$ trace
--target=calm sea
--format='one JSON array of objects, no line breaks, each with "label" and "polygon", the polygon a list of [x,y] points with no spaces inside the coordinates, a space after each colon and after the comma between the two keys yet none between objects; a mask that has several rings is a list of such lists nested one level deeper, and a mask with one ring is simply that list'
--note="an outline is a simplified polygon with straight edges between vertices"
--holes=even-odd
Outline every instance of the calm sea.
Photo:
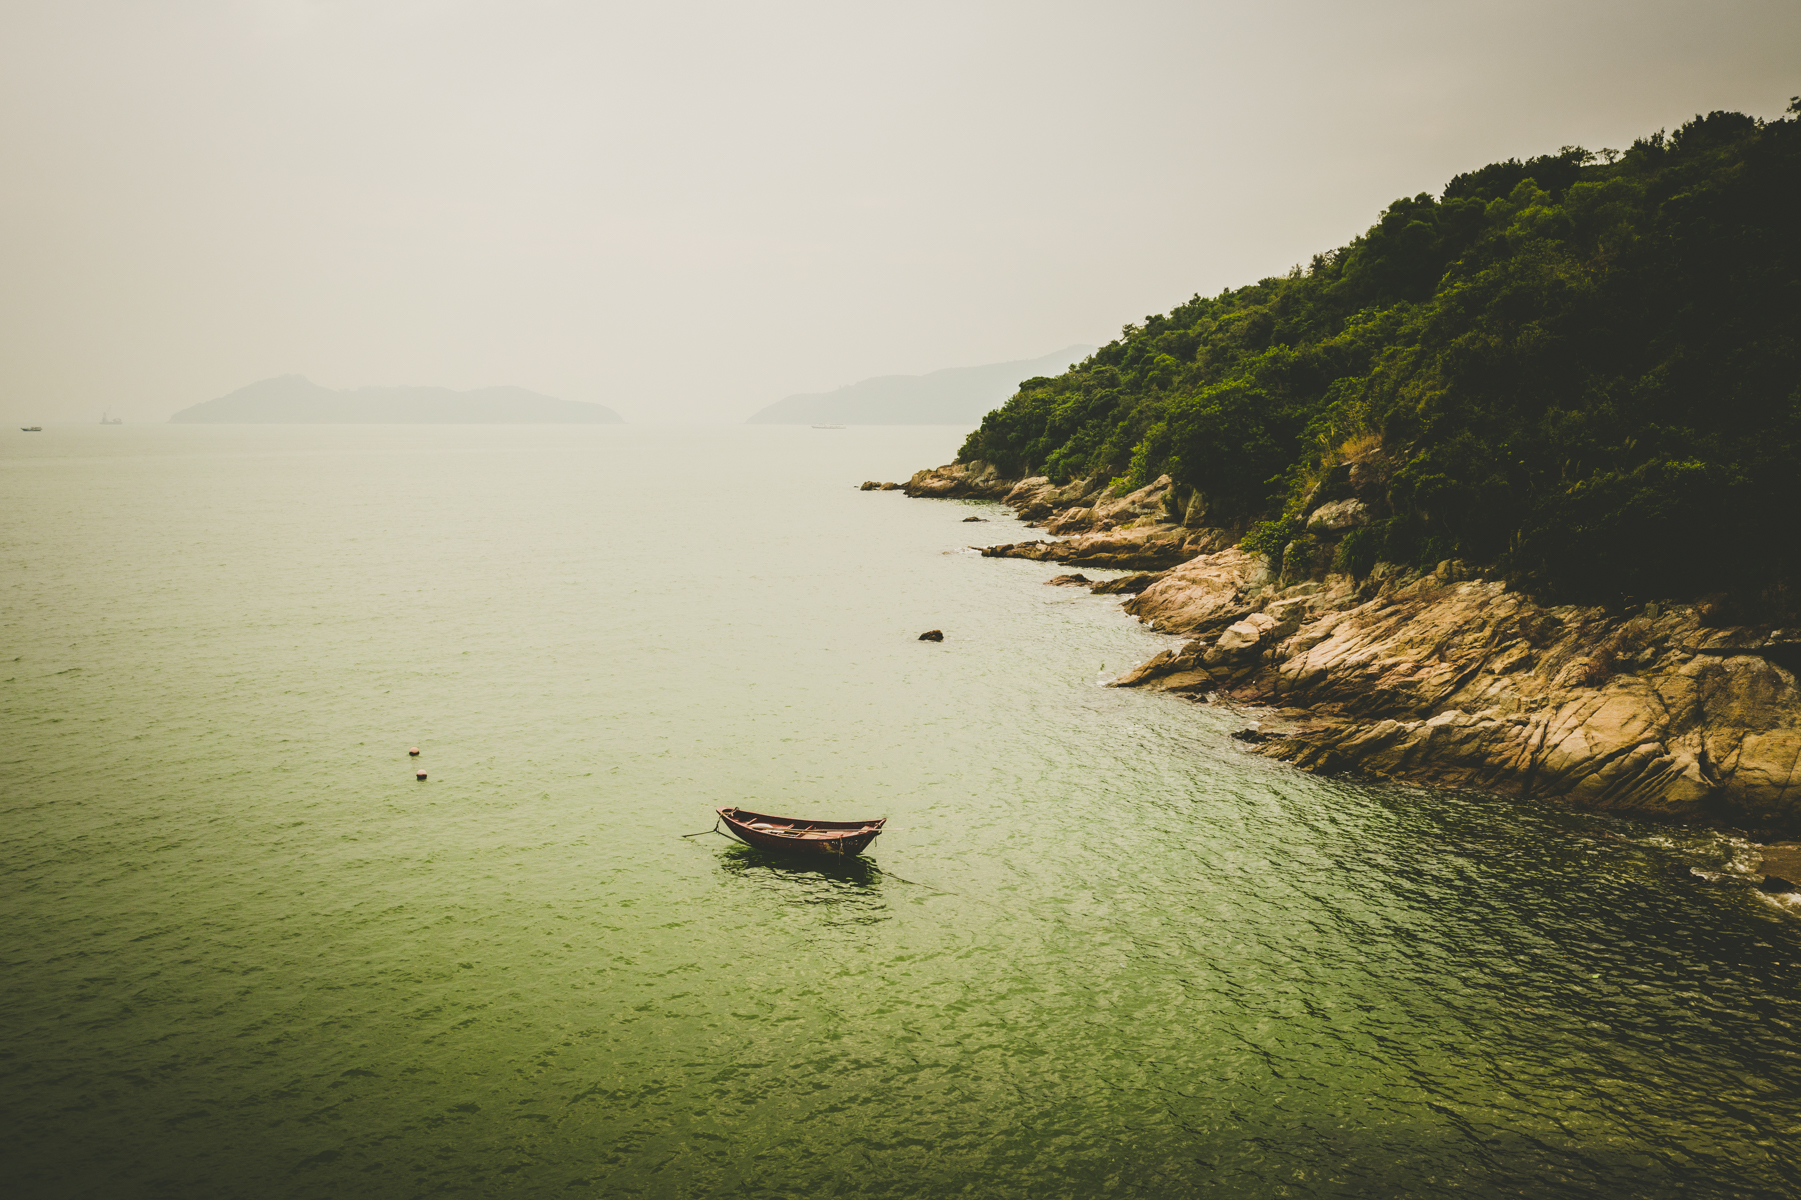
[{"label": "calm sea", "polygon": [[[1730,874],[1744,848],[1727,838],[1457,794],[1320,779],[1248,755],[1227,736],[1245,716],[1098,684],[1165,645],[1100,596],[1043,585],[1055,566],[981,559],[964,547],[1019,536],[1001,509],[854,490],[952,457],[960,429],[95,426],[0,440],[0,874],[0,1101],[8,1195],[27,1197],[1091,1197],[1750,1197],[1801,1193],[1801,922]],[[891,818],[866,863],[826,872],[771,859],[706,832],[718,803],[803,815]]]}]

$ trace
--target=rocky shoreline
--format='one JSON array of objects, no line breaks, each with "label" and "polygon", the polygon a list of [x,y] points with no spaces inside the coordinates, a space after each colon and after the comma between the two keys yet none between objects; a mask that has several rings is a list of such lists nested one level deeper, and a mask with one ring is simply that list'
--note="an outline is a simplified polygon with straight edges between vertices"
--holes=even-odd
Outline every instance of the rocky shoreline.
[{"label": "rocky shoreline", "polygon": [[1432,786],[1471,788],[1626,814],[1736,829],[1763,843],[1768,889],[1785,890],[1801,877],[1801,836],[1801,629],[1726,623],[1723,603],[1642,604],[1626,610],[1541,604],[1450,561],[1427,573],[1378,562],[1361,577],[1332,569],[1334,542],[1373,512],[1382,465],[1349,463],[1308,500],[1305,543],[1292,543],[1276,576],[1265,558],[1239,549],[1236,531],[1209,525],[1203,497],[1183,494],[1166,477],[1121,496],[1094,480],[1054,486],[1048,478],[1006,479],[984,463],[956,464],[920,472],[900,488],[909,496],[997,500],[1056,538],[980,548],[984,555],[1139,572],[1096,584],[1073,574],[1048,581],[1128,596],[1123,607],[1153,628],[1184,639],[1110,685],[1161,690],[1201,702],[1256,706],[1255,723],[1237,736],[1256,752],[1317,772],[1355,771]]}]

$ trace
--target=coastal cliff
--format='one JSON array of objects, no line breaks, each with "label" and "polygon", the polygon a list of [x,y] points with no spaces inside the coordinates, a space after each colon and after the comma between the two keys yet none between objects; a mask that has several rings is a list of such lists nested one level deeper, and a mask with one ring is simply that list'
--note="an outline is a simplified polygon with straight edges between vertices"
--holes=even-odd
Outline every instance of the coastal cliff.
[{"label": "coastal cliff", "polygon": [[1115,682],[1260,709],[1240,738],[1261,753],[1316,771],[1356,769],[1426,784],[1476,788],[1781,836],[1801,835],[1801,538],[1801,244],[1791,212],[1801,181],[1801,98],[1776,121],[1715,111],[1614,153],[1573,148],[1460,173],[1439,194],[1397,199],[1363,235],[1288,273],[1150,314],[1061,376],[1028,379],[963,442],[957,462],[912,476],[908,496],[1001,501],[1047,536],[983,548],[982,554],[1134,572],[1096,584],[1075,573],[1053,581],[1121,595],[1129,613],[1182,641]]},{"label": "coastal cliff", "polygon": [[[1801,628],[1730,620],[1732,610],[1718,599],[1616,607],[1538,604],[1501,580],[1477,578],[1456,560],[1423,571],[1380,562],[1362,577],[1288,561],[1285,573],[1272,574],[1269,557],[1241,548],[1231,529],[1186,523],[1197,511],[1167,477],[1119,496],[1094,481],[1007,480],[983,463],[923,470],[903,486],[911,496],[999,500],[1027,521],[1070,536],[984,547],[983,555],[1140,571],[1135,575],[1091,585],[1096,592],[1130,592],[1123,607],[1153,628],[1183,640],[1113,682],[1245,709],[1252,726],[1238,735],[1256,752],[1317,772],[1359,771],[1425,785],[1473,788],[1649,817],[1736,827],[1766,840],[1801,835]],[[1344,501],[1315,499],[1313,528],[1325,549],[1307,562],[1331,562],[1331,539],[1357,527]]]}]

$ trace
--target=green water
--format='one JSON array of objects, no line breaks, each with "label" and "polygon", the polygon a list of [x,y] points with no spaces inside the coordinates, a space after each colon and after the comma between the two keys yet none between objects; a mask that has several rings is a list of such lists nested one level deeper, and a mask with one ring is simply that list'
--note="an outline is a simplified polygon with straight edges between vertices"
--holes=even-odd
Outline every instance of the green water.
[{"label": "green water", "polygon": [[[960,432],[948,429],[57,428],[0,442],[0,697],[1,1097],[12,1196],[870,1196],[874,1197],[1761,1196],[1801,1192],[1801,921],[1732,874],[1743,847],[1707,831],[1654,828],[1473,796],[1318,779],[1248,755],[1227,737],[1243,716],[1096,684],[1166,645],[1099,596],[1041,585],[1057,568],[959,552],[1018,532],[999,509],[853,490],[951,457]],[[821,872],[766,858],[705,831],[719,802],[808,815],[891,818],[865,864]]]}]

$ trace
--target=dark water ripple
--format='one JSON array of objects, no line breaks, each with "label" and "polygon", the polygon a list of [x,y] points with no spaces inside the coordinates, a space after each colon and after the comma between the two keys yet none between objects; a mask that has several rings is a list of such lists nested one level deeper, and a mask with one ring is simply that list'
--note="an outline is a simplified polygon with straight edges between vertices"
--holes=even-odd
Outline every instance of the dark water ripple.
[{"label": "dark water ripple", "polygon": [[[1010,539],[1010,524],[961,525],[969,510],[845,488],[946,456],[946,431],[171,429],[56,431],[0,459],[5,503],[0,856],[7,920],[0,929],[0,1114],[13,1132],[12,1190],[32,1196],[1307,1196],[1756,1197],[1801,1193],[1796,914],[1746,886],[1744,847],[1728,838],[1453,794],[1316,779],[1241,752],[1233,713],[1094,686],[1163,645],[1102,599],[1038,586],[1054,569],[957,553],[969,536]],[[727,799],[767,809],[892,818],[870,861],[812,870],[700,833]],[[411,780],[411,743],[426,746],[427,785]]]}]

